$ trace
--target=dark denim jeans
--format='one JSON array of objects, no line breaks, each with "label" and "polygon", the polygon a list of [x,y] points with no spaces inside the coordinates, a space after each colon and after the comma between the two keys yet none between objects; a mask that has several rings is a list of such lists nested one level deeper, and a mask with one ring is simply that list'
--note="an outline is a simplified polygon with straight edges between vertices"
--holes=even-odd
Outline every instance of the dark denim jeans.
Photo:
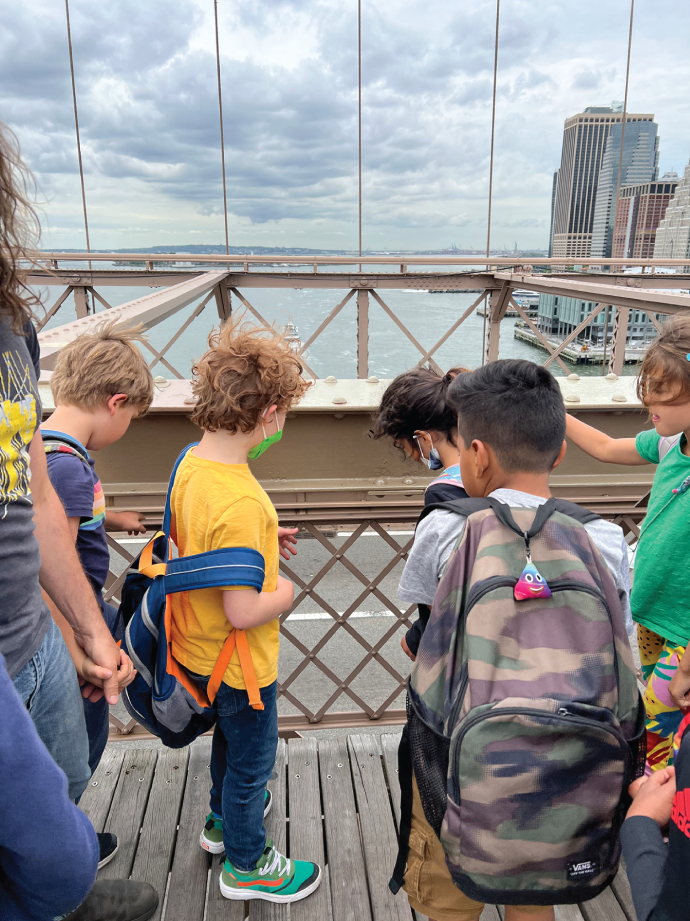
[{"label": "dark denim jeans", "polygon": [[263,818],[266,786],[274,768],[278,738],[277,706],[276,701],[277,682],[259,690],[265,710],[254,710],[249,704],[247,692],[222,683],[215,702],[218,718],[213,737],[211,761],[212,788],[210,802],[211,810],[223,818],[223,834],[226,856],[237,869],[244,871],[252,870],[264,850],[266,839]]}]

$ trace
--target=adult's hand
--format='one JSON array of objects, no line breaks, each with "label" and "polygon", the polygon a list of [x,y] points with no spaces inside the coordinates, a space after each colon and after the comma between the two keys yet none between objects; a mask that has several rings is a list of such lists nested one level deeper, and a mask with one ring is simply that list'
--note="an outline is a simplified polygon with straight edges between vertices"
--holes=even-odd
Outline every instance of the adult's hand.
[{"label": "adult's hand", "polygon": [[673,799],[676,791],[675,770],[672,766],[655,772],[646,778],[642,778],[631,785],[629,789],[630,794],[633,798],[633,802],[627,813],[626,819],[636,816],[645,816],[651,818],[662,828],[668,824],[671,814]]},{"label": "adult's hand", "polygon": [[683,713],[687,713],[690,709],[690,661],[686,661],[688,657],[687,649],[669,684],[669,695],[672,701]]}]

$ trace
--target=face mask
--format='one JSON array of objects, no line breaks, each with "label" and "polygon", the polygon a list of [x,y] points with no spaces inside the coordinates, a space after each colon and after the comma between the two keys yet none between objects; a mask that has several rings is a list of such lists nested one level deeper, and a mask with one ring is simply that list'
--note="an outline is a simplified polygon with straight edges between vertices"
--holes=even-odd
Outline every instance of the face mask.
[{"label": "face mask", "polygon": [[[262,429],[265,437],[262,442],[251,449],[248,453],[248,459],[255,459],[259,457],[272,445],[281,440],[282,436],[282,429],[278,428],[277,432],[270,436],[266,436],[265,429],[262,422]],[[278,427],[278,418],[276,412],[276,424]]]},{"label": "face mask", "polygon": [[431,470],[443,469],[443,464],[436,448],[432,445],[428,458],[424,457],[422,447],[418,437],[414,436],[420,452],[420,461]]}]

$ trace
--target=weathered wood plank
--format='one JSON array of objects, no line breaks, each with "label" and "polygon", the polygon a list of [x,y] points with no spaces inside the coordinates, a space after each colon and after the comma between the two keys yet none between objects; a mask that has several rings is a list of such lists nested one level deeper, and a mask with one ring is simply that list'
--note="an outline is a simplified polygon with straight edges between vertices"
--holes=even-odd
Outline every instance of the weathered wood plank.
[{"label": "weathered wood plank", "polygon": [[207,910],[206,917],[207,921],[244,921],[245,913],[245,902],[224,899],[220,892],[219,879],[225,858],[223,853],[212,858]]},{"label": "weathered wood plank", "polygon": [[288,780],[290,827],[290,858],[295,859],[306,859],[318,863],[322,872],[322,879],[319,888],[305,899],[290,905],[290,921],[327,921],[330,898],[328,883],[325,874],[324,843],[317,746],[316,738],[306,739],[291,739],[288,743]]},{"label": "weathered wood plank", "polygon": [[158,921],[161,912],[175,841],[178,822],[186,780],[189,749],[165,749],[159,754],[132,870],[132,879],[150,883],[159,894],[160,902],[152,921]]},{"label": "weathered wood plank", "polygon": [[[280,738],[278,744],[275,767],[275,774],[268,785],[273,797],[273,802],[271,811],[266,819],[265,824],[267,837],[272,838],[275,847],[282,854],[286,854],[287,832],[286,825],[287,813],[286,790],[287,750],[286,742]],[[251,900],[249,914],[249,921],[288,921],[289,915],[289,906],[285,904],[279,904],[261,900]]]},{"label": "weathered wood plank", "polygon": [[351,756],[351,764],[367,870],[370,897],[375,921],[410,921],[410,909],[407,897],[402,890],[395,896],[389,890],[388,883],[396,858],[398,844],[389,797],[377,744],[376,737],[369,735],[350,735],[348,739]]},{"label": "weathered wood plank", "polygon": [[637,921],[637,916],[634,905],[630,886],[624,862],[621,860],[621,865],[617,874],[612,883],[612,889],[617,899],[620,904],[624,914],[628,921]]},{"label": "weathered wood plank", "polygon": [[582,913],[577,905],[563,905],[555,907],[555,921],[583,921]]},{"label": "weathered wood plank", "polygon": [[398,772],[398,752],[401,736],[400,734],[381,734],[380,739],[384,764],[391,798],[396,827],[399,831],[400,819],[400,797],[401,793]]},{"label": "weathered wood plank", "polygon": [[333,921],[371,921],[371,912],[366,883],[364,860],[362,850],[346,739],[341,737],[319,741],[319,766],[323,799],[324,817]]},{"label": "weathered wood plank", "polygon": [[139,840],[139,834],[143,817],[147,804],[158,753],[154,748],[146,750],[129,750],[125,756],[106,825],[104,830],[117,835],[119,848],[113,860],[99,872],[99,878],[116,879],[129,878]]},{"label": "weathered wood plank", "polygon": [[580,909],[585,921],[626,921],[624,913],[618,901],[610,888],[607,888],[598,896],[594,899],[586,902],[580,903]]},{"label": "weathered wood plank", "polygon": [[89,819],[97,832],[102,832],[106,822],[121,770],[125,753],[124,749],[108,746],[104,752],[100,762],[80,800],[79,806]]},{"label": "weathered wood plank", "polygon": [[480,921],[501,921],[502,916],[500,915],[498,910],[496,906],[490,905],[486,905],[484,908],[480,917]]},{"label": "weathered wood plank", "polygon": [[180,816],[165,917],[167,921],[203,921],[210,861],[208,853],[199,846],[199,838],[208,808],[209,793],[211,784],[209,765],[211,750],[211,739],[202,737],[191,745],[182,810]]}]

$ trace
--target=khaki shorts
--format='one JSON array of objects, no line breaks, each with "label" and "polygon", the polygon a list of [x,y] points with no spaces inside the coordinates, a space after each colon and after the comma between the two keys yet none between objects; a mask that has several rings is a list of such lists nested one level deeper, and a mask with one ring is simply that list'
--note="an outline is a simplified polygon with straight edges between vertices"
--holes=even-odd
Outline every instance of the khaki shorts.
[{"label": "khaki shorts", "polygon": [[[407,866],[404,878],[404,886],[411,907],[435,921],[478,921],[485,905],[464,895],[454,884],[446,864],[442,845],[424,816],[416,780],[413,778],[413,807]],[[550,907],[514,906],[519,912],[532,913],[552,911]]]}]

